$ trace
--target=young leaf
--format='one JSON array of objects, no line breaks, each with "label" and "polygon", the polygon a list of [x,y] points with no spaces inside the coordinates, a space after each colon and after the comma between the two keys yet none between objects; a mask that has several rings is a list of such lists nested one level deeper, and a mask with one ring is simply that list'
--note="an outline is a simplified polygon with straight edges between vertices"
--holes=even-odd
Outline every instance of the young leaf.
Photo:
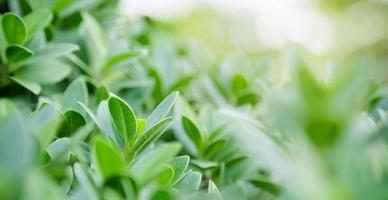
[{"label": "young leaf", "polygon": [[169,162],[169,163],[174,170],[174,175],[171,181],[170,182],[171,185],[173,186],[183,178],[185,174],[185,172],[188,166],[190,159],[190,157],[188,156],[182,156],[174,158]]},{"label": "young leaf", "polygon": [[139,118],[137,120],[136,118],[137,128],[137,129],[135,137],[137,138],[143,131],[147,124],[147,121],[143,119]]},{"label": "young leaf", "polygon": [[151,178],[160,173],[163,168],[163,164],[167,163],[168,161],[178,153],[181,147],[180,143],[169,143],[171,144],[162,145],[147,153],[143,156],[138,159],[131,167],[130,171],[134,178],[143,184]]},{"label": "young leaf", "polygon": [[182,116],[182,123],[185,130],[187,134],[192,141],[197,147],[199,149],[200,149],[202,141],[201,134],[198,127],[188,118],[184,116]]},{"label": "young leaf", "polygon": [[162,101],[153,111],[148,117],[147,120],[147,129],[151,127],[156,123],[163,119],[167,116],[174,105],[179,94],[178,92],[173,92]]},{"label": "young leaf", "polygon": [[25,41],[26,37],[26,28],[24,23],[22,19],[18,16],[12,13],[5,13],[1,18],[1,24],[2,26],[3,34],[8,43],[13,44],[21,44]]},{"label": "young leaf", "polygon": [[162,166],[164,166],[164,168],[160,173],[157,178],[159,184],[161,185],[165,185],[169,184],[172,180],[174,176],[174,170],[170,165],[166,164]]},{"label": "young leaf", "polygon": [[134,145],[134,148],[137,154],[138,153],[140,152],[151,143],[160,137],[163,133],[167,127],[170,123],[172,119],[171,117],[164,119],[155,124],[155,125],[139,136]]},{"label": "young leaf", "polygon": [[199,189],[200,184],[202,177],[201,173],[197,172],[189,172],[176,186],[177,189],[183,192],[192,192]]},{"label": "young leaf", "polygon": [[27,33],[27,37],[30,38],[38,32],[41,31],[43,31],[45,27],[46,27],[49,25],[53,18],[53,14],[52,13],[49,9],[45,8],[43,8],[35,10],[24,17],[24,20],[26,25]]},{"label": "young leaf", "polygon": [[137,126],[136,118],[134,113],[130,106],[125,102],[117,97],[111,96],[108,101],[109,111],[114,124],[124,141],[128,141],[133,138],[134,135],[136,134]]},{"label": "young leaf", "polygon": [[121,174],[125,168],[125,163],[119,151],[113,146],[101,138],[97,138],[94,143],[93,150],[93,157],[100,175],[105,180],[109,179],[111,177]]}]

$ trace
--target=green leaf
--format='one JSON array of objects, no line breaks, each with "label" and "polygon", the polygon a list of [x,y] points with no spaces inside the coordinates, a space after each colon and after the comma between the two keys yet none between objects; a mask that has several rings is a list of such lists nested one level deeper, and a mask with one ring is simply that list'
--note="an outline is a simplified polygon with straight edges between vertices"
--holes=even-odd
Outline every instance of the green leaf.
[{"label": "green leaf", "polygon": [[143,119],[139,118],[137,120],[136,118],[137,127],[136,136],[135,135],[136,139],[143,131],[147,124],[147,121]]},{"label": "green leaf", "polygon": [[64,164],[68,163],[70,159],[70,150],[71,142],[69,138],[59,138],[50,144],[47,149],[47,152],[51,159],[51,160]]},{"label": "green leaf", "polygon": [[182,146],[178,143],[171,143],[169,144],[162,145],[147,153],[138,159],[131,167],[130,171],[134,178],[141,184],[143,184],[158,174],[163,170],[163,164],[167,163],[168,161],[178,153]]},{"label": "green leaf", "polygon": [[21,44],[25,41],[26,37],[26,28],[22,18],[12,13],[6,13],[1,17],[1,21],[2,29],[4,36],[8,43],[13,44]]},{"label": "green leaf", "polygon": [[86,84],[84,79],[82,77],[73,81],[66,89],[63,95],[62,102],[62,104],[63,110],[72,109],[82,113],[83,110],[78,103],[79,102],[86,104],[88,103],[88,92]]},{"label": "green leaf", "polygon": [[23,77],[20,78],[16,77],[11,77],[10,79],[16,82],[30,91],[36,95],[38,95],[41,91],[41,87],[38,83],[23,79]]},{"label": "green leaf", "polygon": [[226,139],[220,139],[216,141],[207,146],[204,151],[203,154],[206,158],[211,158],[215,155],[219,153],[223,147],[224,147],[228,140]]},{"label": "green leaf", "polygon": [[241,74],[237,74],[233,77],[232,82],[232,89],[234,93],[234,94],[238,95],[239,94],[245,89],[248,87],[248,83],[244,76]]},{"label": "green leaf", "polygon": [[150,200],[171,200],[175,199],[168,191],[164,190],[157,190],[157,191],[153,193],[152,198],[151,196]]},{"label": "green leaf", "polygon": [[134,148],[136,152],[137,153],[141,152],[144,148],[146,148],[149,144],[153,142],[161,136],[167,127],[170,123],[172,119],[173,118],[169,117],[167,118],[162,120],[155,124],[155,125],[139,136],[134,145]]},{"label": "green leaf", "polygon": [[158,183],[161,185],[167,185],[171,182],[173,177],[174,177],[174,170],[170,165],[166,164],[164,166],[163,164],[164,168],[160,173],[157,178]]},{"label": "green leaf", "polygon": [[126,51],[128,52],[121,53],[117,55],[116,55],[109,59],[105,67],[105,69],[109,69],[110,68],[116,64],[117,64],[127,59],[135,57],[139,55],[141,53],[137,51]]},{"label": "green leaf", "polygon": [[205,170],[214,168],[218,167],[218,163],[217,162],[202,160],[191,160],[191,164],[201,169]]},{"label": "green leaf", "polygon": [[137,124],[136,117],[131,107],[125,102],[124,101],[117,97],[113,96],[109,98],[108,103],[110,115],[116,128],[120,134],[123,139],[128,142],[136,133],[137,128]]},{"label": "green leaf", "polygon": [[28,63],[40,63],[46,60],[60,57],[71,53],[78,50],[80,46],[70,43],[49,43],[49,44],[42,48],[36,51],[32,57],[25,62]]},{"label": "green leaf", "polygon": [[84,119],[83,115],[78,112],[74,110],[67,110],[63,115],[64,120],[63,121],[61,126],[59,130],[58,136],[61,137],[65,136],[69,136],[73,133],[75,133],[78,129],[86,124],[85,117]]},{"label": "green leaf", "polygon": [[208,193],[210,194],[214,194],[216,198],[216,199],[221,200],[223,199],[221,194],[218,188],[215,183],[211,180],[209,180],[208,189]]},{"label": "green leaf", "polygon": [[183,192],[192,192],[199,189],[202,177],[201,173],[197,172],[189,172],[176,186],[177,189]]},{"label": "green leaf", "polygon": [[87,196],[85,197],[88,199],[95,200],[99,199],[97,191],[95,187],[92,183],[87,172],[85,170],[79,163],[75,163],[73,167],[73,169],[75,176],[78,181],[78,182],[80,185],[81,190],[86,193]]},{"label": "green leaf", "polygon": [[19,79],[26,80],[33,82],[35,82],[41,84],[51,84],[59,82],[66,78],[70,73],[71,71],[71,67],[65,63],[59,60],[52,59],[50,60],[45,60],[38,63],[31,64],[24,67],[15,72],[15,76]]},{"label": "green leaf", "polygon": [[105,37],[101,28],[97,21],[93,17],[93,16],[85,12],[82,12],[82,19],[83,19],[80,31],[81,36],[83,36],[84,41],[85,39],[87,53],[89,62],[89,65],[94,68],[98,68],[102,67],[106,60],[106,56],[107,52],[105,42],[104,44]]},{"label": "green leaf", "polygon": [[20,45],[9,45],[5,50],[5,54],[7,58],[8,63],[15,63],[20,62],[27,59],[33,55],[33,52],[25,47],[24,47]]},{"label": "green leaf", "polygon": [[116,176],[121,174],[125,168],[125,163],[119,151],[113,146],[101,138],[97,138],[94,142],[93,149],[93,157],[100,175],[105,181],[111,177]]},{"label": "green leaf", "polygon": [[201,134],[198,127],[188,118],[186,116],[182,116],[182,123],[185,130],[187,134],[192,141],[197,147],[199,149],[201,148],[202,138]]},{"label": "green leaf", "polygon": [[45,27],[46,27],[49,25],[53,18],[53,14],[52,14],[51,10],[50,10],[46,8],[42,8],[33,11],[24,17],[25,25],[26,23],[27,34],[28,38],[30,38],[38,32],[43,31]]},{"label": "green leaf", "polygon": [[278,185],[269,181],[262,179],[254,179],[249,181],[251,182],[251,183],[257,187],[258,187],[270,193],[271,193],[276,196],[280,195],[283,189]]},{"label": "green leaf", "polygon": [[153,111],[148,117],[147,120],[147,129],[154,125],[156,123],[165,118],[169,113],[173,107],[179,94],[177,91],[172,93],[163,100]]},{"label": "green leaf", "polygon": [[109,98],[109,92],[108,88],[104,86],[101,86],[97,88],[95,96],[96,96],[96,99],[97,103],[101,103],[100,102]]},{"label": "green leaf", "polygon": [[174,175],[171,181],[170,182],[171,185],[173,186],[183,178],[187,169],[190,159],[190,157],[188,156],[182,156],[174,158],[173,158],[169,163],[174,170]]}]

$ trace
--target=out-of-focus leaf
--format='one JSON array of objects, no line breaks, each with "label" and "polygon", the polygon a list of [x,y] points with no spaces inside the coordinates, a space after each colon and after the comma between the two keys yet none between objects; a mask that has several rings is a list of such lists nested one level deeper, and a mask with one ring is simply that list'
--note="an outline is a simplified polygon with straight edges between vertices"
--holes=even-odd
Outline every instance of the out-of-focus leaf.
[{"label": "out-of-focus leaf", "polygon": [[199,189],[200,184],[202,177],[201,173],[197,172],[189,172],[176,186],[177,189],[184,192],[192,192]]},{"label": "out-of-focus leaf", "polygon": [[94,68],[101,68],[103,65],[106,59],[106,46],[104,42],[105,38],[102,31],[100,26],[96,20],[89,14],[83,11],[82,16],[83,21],[81,26],[80,33],[83,37],[86,43],[87,51],[88,55],[89,65]]},{"label": "out-of-focus leaf", "polygon": [[120,175],[123,171],[125,167],[125,163],[120,153],[115,147],[108,143],[104,140],[100,138],[99,138],[94,141],[93,150],[93,157],[100,175],[104,180],[106,180],[113,176]]},{"label": "out-of-focus leaf", "polygon": [[97,200],[99,199],[97,191],[95,187],[92,183],[90,179],[88,174],[86,173],[84,168],[78,163],[75,163],[73,167],[74,174],[78,181],[83,192],[84,191],[86,193],[87,199],[93,200]]},{"label": "out-of-focus leaf", "polygon": [[36,95],[38,95],[41,91],[41,87],[38,83],[30,81],[31,80],[24,80],[23,78],[11,77],[11,79],[24,87]]},{"label": "out-of-focus leaf", "polygon": [[251,183],[257,187],[258,187],[268,192],[273,194],[273,195],[277,196],[281,193],[283,189],[278,185],[274,183],[270,182],[266,180],[256,179],[252,180],[250,180]]},{"label": "out-of-focus leaf", "polygon": [[15,77],[22,80],[28,80],[31,82],[35,82],[41,84],[49,84],[56,83],[63,80],[65,78],[70,74],[71,70],[70,66],[63,62],[58,60],[54,60],[52,59],[50,60],[45,60],[38,63],[31,64],[24,67],[19,70],[15,73]]},{"label": "out-of-focus leaf", "polygon": [[33,55],[33,52],[30,50],[20,45],[9,45],[5,50],[5,54],[9,63],[15,63],[20,62],[27,59]]},{"label": "out-of-focus leaf", "polygon": [[72,110],[67,110],[63,115],[64,119],[58,133],[59,136],[68,136],[75,132],[81,127],[86,124],[85,117],[84,119],[83,115],[76,111]]},{"label": "out-of-focus leaf", "polygon": [[177,154],[181,147],[180,143],[171,143],[164,145],[160,146],[140,157],[131,167],[130,171],[134,178],[142,184],[143,184],[151,178],[160,173],[163,168],[163,164],[167,163],[169,160]]},{"label": "out-of-focus leaf", "polygon": [[27,37],[31,38],[36,33],[40,31],[44,31],[42,30],[49,25],[53,18],[53,14],[52,13],[49,9],[45,8],[43,8],[35,10],[24,17],[24,20],[26,25],[27,33]]},{"label": "out-of-focus leaf", "polygon": [[187,134],[192,141],[197,147],[199,149],[201,148],[202,142],[202,137],[200,132],[198,128],[190,119],[185,116],[182,116],[182,123],[185,130]]},{"label": "out-of-focus leaf", "polygon": [[116,55],[109,59],[105,67],[105,69],[109,69],[110,68],[116,64],[117,64],[128,59],[135,57],[139,55],[139,52],[137,51],[126,51],[128,52],[121,53],[117,55]]},{"label": "out-of-focus leaf", "polygon": [[49,44],[41,49],[37,50],[31,58],[26,61],[26,63],[36,63],[41,64],[39,63],[49,60],[47,59],[52,59],[67,55],[79,49],[79,46],[74,44],[68,43],[49,43]]},{"label": "out-of-focus leaf", "polygon": [[82,77],[73,81],[66,89],[63,95],[62,104],[63,109],[65,110],[70,109],[74,109],[74,110],[82,113],[83,109],[80,106],[78,102],[82,103],[86,105],[87,105],[88,101],[88,92],[86,84],[84,79]]},{"label": "out-of-focus leaf", "polygon": [[204,170],[209,169],[210,169],[218,167],[218,163],[212,161],[200,160],[193,160],[195,159],[191,160],[191,164],[199,168]]},{"label": "out-of-focus leaf", "polygon": [[147,129],[151,128],[156,123],[165,118],[169,113],[174,105],[179,94],[178,92],[173,92],[162,101],[153,111],[148,117],[147,120]]},{"label": "out-of-focus leaf", "polygon": [[185,174],[185,172],[188,166],[190,159],[190,157],[188,156],[179,156],[181,157],[177,157],[171,160],[169,163],[174,170],[174,175],[170,183],[173,186],[183,178]]},{"label": "out-of-focus leaf", "polygon": [[218,200],[222,200],[223,199],[221,194],[218,188],[212,180],[209,180],[208,189],[208,193],[210,194],[214,194]]},{"label": "out-of-focus leaf", "polygon": [[13,44],[22,44],[26,39],[26,28],[23,19],[16,15],[12,13],[5,13],[1,18],[1,22],[3,34],[8,43]]}]

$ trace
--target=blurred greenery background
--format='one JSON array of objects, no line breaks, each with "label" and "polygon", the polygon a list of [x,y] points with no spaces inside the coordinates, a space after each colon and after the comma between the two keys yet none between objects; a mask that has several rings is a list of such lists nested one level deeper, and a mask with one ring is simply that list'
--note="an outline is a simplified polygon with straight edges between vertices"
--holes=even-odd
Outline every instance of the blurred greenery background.
[{"label": "blurred greenery background", "polygon": [[[0,0],[1,21],[0,44],[1,53],[0,92],[0,199],[237,199],[351,200],[356,199],[388,199],[388,40],[388,1],[382,0],[163,0]],[[128,120],[132,126],[120,125],[119,120]],[[124,135],[130,130],[134,131],[133,136]]]}]

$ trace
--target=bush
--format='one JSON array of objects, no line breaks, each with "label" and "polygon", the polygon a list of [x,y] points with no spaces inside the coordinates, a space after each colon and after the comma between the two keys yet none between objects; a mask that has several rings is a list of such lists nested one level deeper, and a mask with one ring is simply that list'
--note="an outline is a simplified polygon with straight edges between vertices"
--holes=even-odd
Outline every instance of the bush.
[{"label": "bush", "polygon": [[317,72],[316,63],[309,61],[310,55],[296,49],[295,58],[280,70],[285,79],[273,75],[281,68],[273,64],[279,55],[247,55],[238,51],[219,57],[215,56],[202,44],[175,36],[169,26],[146,17],[133,19],[122,16],[117,9],[118,1],[56,1],[10,0],[0,2],[1,11],[0,20],[0,199],[231,199],[387,199],[387,136],[388,132],[387,115],[388,105],[386,80],[377,80],[368,71],[369,60],[357,55],[343,68],[332,66],[332,75],[327,77]]}]

